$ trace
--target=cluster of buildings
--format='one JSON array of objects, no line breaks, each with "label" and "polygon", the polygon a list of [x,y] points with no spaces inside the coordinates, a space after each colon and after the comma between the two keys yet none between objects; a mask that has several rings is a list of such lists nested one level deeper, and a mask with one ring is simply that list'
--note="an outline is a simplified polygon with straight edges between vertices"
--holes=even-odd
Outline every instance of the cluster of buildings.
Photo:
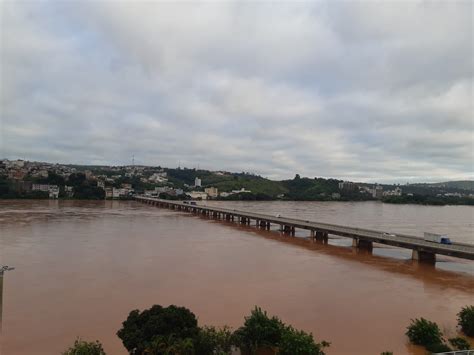
[{"label": "cluster of buildings", "polygon": [[0,175],[4,175],[13,180],[22,180],[28,176],[35,178],[47,178],[49,171],[52,171],[58,175],[66,178],[71,174],[77,172],[75,168],[73,167],[57,164],[53,164],[38,162],[33,162],[22,160],[6,160],[0,160]]},{"label": "cluster of buildings", "polygon": [[235,194],[246,193],[251,193],[251,190],[248,190],[244,188],[242,188],[239,190],[233,190],[230,192],[220,192],[219,194],[218,188],[214,187],[209,187],[204,189],[204,191],[191,191],[186,193],[186,196],[187,195],[193,199],[200,199],[204,200],[217,198],[220,197],[225,198]]},{"label": "cluster of buildings", "polygon": [[367,194],[371,195],[374,199],[381,199],[385,196],[402,196],[402,189],[398,186],[392,190],[388,190],[384,191],[383,186],[375,184],[373,187],[367,186],[360,186],[354,182],[346,181],[342,181],[344,182],[339,182],[338,186],[340,191],[349,192],[358,192]]}]

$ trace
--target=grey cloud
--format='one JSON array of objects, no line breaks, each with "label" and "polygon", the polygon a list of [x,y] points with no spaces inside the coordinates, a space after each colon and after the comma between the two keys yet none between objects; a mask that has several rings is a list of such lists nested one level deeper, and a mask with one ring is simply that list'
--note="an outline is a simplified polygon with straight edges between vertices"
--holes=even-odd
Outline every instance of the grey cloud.
[{"label": "grey cloud", "polygon": [[471,2],[437,2],[369,3],[365,2],[271,3],[241,3],[83,2],[23,2],[3,1],[2,5],[0,154],[5,157],[81,163],[128,164],[133,154],[137,163],[171,166],[182,165],[253,172],[274,178],[289,178],[296,173],[357,180],[406,181],[473,178],[473,116],[472,97],[473,23]]}]

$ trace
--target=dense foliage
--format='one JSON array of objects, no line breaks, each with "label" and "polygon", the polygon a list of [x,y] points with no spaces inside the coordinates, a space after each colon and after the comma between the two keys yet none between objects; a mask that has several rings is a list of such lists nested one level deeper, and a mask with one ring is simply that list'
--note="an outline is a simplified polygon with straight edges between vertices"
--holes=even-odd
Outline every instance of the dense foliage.
[{"label": "dense foliage", "polygon": [[195,315],[186,308],[174,306],[164,307],[156,305],[142,312],[135,310],[130,313],[127,319],[123,322],[123,326],[117,333],[129,353],[137,355],[225,355],[230,355],[235,347],[239,348],[246,354],[254,354],[261,349],[269,349],[273,352],[283,355],[324,355],[323,348],[330,345],[326,342],[316,343],[312,335],[286,325],[276,317],[269,317],[266,312],[256,307],[245,320],[244,325],[234,332],[228,327],[217,328],[209,326],[198,327]]},{"label": "dense foliage", "polygon": [[458,323],[464,333],[469,336],[474,337],[474,306],[467,306],[462,308],[460,312],[458,314]]},{"label": "dense foliage", "polygon": [[179,343],[180,346],[184,346],[186,342],[189,343],[188,338],[193,339],[198,335],[199,331],[196,317],[192,312],[185,308],[172,305],[168,307],[163,307],[159,305],[155,305],[149,309],[142,312],[135,310],[131,311],[127,319],[123,323],[123,327],[116,333],[119,337],[128,351],[135,354],[143,354],[148,349],[153,349],[155,354],[161,354],[160,349],[166,349]]},{"label": "dense foliage", "polygon": [[62,355],[104,355],[106,354],[100,342],[96,341],[94,342],[90,342],[84,341],[78,338],[74,343],[74,345],[67,350],[62,353]]},{"label": "dense foliage", "polygon": [[282,336],[279,345],[279,355],[321,355],[325,353],[321,349],[330,345],[327,341],[323,341],[319,344],[314,341],[312,334],[309,334],[303,331],[297,330],[290,326],[286,326],[283,330]]},{"label": "dense foliage", "polygon": [[95,183],[87,180],[85,174],[81,173],[76,173],[70,175],[68,179],[68,184],[73,187],[74,191],[74,197],[78,199],[105,199],[105,191],[101,188],[97,187]]},{"label": "dense foliage", "polygon": [[257,350],[265,348],[270,349],[276,349],[279,355],[324,355],[323,348],[330,345],[324,341],[320,343],[315,342],[312,335],[295,329],[293,327],[285,325],[278,317],[269,317],[266,312],[257,307],[252,311],[250,316],[245,318],[244,325],[238,329],[234,334],[238,347],[246,353],[255,354]]},{"label": "dense foliage", "polygon": [[458,350],[468,350],[470,349],[470,345],[468,341],[465,339],[461,337],[454,337],[456,338],[451,338],[449,339],[449,343],[455,348]]},{"label": "dense foliage", "polygon": [[276,347],[281,341],[284,324],[276,317],[268,317],[267,313],[259,308],[257,307],[252,311],[250,316],[245,318],[245,321],[243,326],[236,330],[235,335],[240,348],[251,353],[255,352],[258,348],[265,347]]},{"label": "dense foliage", "polygon": [[411,320],[411,324],[408,326],[406,334],[412,343],[418,345],[426,346],[434,344],[438,344],[442,343],[442,334],[437,324],[423,318]]},{"label": "dense foliage", "polygon": [[196,354],[205,354],[226,355],[232,353],[232,348],[234,344],[234,336],[232,331],[229,327],[225,326],[222,328],[217,328],[210,326],[205,326],[200,329],[194,345]]},{"label": "dense foliage", "polygon": [[400,196],[388,196],[383,198],[382,201],[386,203],[403,204],[412,204],[435,205],[474,205],[474,198],[450,196],[450,197],[443,196],[443,197],[424,195],[415,195],[411,196],[407,195]]},{"label": "dense foliage", "polygon": [[449,346],[444,343],[440,342],[442,343],[434,343],[425,345],[426,350],[427,350],[431,353],[435,353],[448,352],[452,350]]}]

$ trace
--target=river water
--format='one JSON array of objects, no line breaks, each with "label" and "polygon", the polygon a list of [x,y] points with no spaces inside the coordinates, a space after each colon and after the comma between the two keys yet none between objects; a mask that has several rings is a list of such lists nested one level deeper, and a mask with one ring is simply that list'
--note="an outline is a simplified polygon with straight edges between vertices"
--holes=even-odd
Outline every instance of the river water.
[{"label": "river water", "polygon": [[[423,350],[408,344],[404,332],[411,319],[422,316],[437,322],[449,337],[455,334],[456,314],[462,306],[474,303],[474,263],[441,256],[435,267],[412,262],[408,250],[375,246],[373,255],[353,250],[348,239],[331,238],[330,245],[310,244],[302,231],[294,238],[280,235],[277,231],[264,231],[128,201],[5,201],[0,201],[0,263],[17,267],[4,276],[2,355],[57,354],[72,344],[77,336],[91,340],[99,338],[108,354],[126,354],[116,333],[130,310],[147,308],[154,304],[175,304],[189,307],[203,324],[239,326],[256,304],[288,323],[312,333],[317,340],[326,340],[332,343],[326,354],[379,354],[383,351],[392,351],[396,354],[424,354]],[[473,243],[473,207],[463,206],[433,207],[374,203],[296,202],[212,202],[222,206],[297,217],[312,220],[419,235],[424,231],[445,233],[458,242]]]}]

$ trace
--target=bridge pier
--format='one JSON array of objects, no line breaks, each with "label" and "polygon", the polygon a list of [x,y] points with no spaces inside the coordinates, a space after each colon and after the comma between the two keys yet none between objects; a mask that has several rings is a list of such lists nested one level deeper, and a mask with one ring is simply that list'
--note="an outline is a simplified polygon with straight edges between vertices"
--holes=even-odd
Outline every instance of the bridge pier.
[{"label": "bridge pier", "polygon": [[282,225],[282,227],[281,229],[283,233],[291,236],[295,236],[295,227],[288,225]]},{"label": "bridge pier", "polygon": [[328,233],[323,231],[319,231],[315,230],[317,231],[313,231],[313,239],[314,239],[319,242],[326,244],[328,243]]},{"label": "bridge pier", "polygon": [[358,248],[362,249],[371,250],[373,249],[373,242],[362,239],[357,238],[353,238],[352,246]]},{"label": "bridge pier", "polygon": [[435,263],[436,261],[436,254],[434,253],[418,250],[415,250],[415,248],[412,252],[412,259],[420,262]]}]

